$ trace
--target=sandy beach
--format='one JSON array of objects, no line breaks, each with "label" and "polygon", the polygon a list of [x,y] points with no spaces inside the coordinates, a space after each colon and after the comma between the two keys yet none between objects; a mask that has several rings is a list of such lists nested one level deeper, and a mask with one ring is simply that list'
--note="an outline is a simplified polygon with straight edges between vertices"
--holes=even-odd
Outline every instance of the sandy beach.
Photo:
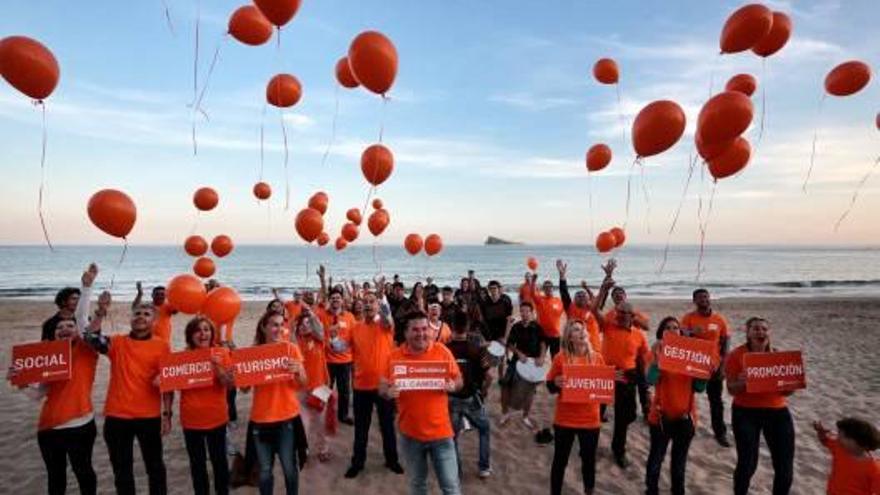
[{"label": "sandy beach", "polygon": [[[715,308],[727,317],[734,331],[733,346],[744,342],[742,324],[747,316],[760,315],[771,320],[773,345],[781,349],[802,349],[806,358],[808,389],[795,394],[789,401],[797,429],[794,494],[823,494],[829,464],[828,457],[815,438],[810,422],[820,418],[830,425],[842,415],[857,415],[877,423],[880,406],[880,364],[874,354],[880,347],[880,299],[765,298],[717,300]],[[469,494],[512,493],[548,493],[552,447],[537,446],[523,425],[515,422],[492,431],[492,477],[485,481],[478,480],[476,464],[477,433],[464,433],[462,444],[464,470],[463,491]],[[46,491],[46,474],[36,441],[36,422],[40,404],[6,385],[0,407],[0,434],[5,446],[0,457],[0,485],[5,493],[38,493]],[[331,441],[332,461],[322,465],[312,458],[300,476],[300,493],[362,493],[405,494],[406,480],[383,469],[377,425],[374,421],[366,470],[355,481],[342,478],[349,460],[353,431],[345,424]],[[708,402],[704,395],[698,399],[701,421],[690,452],[687,474],[688,493],[698,494],[731,493],[736,450],[719,448],[708,429]],[[611,423],[603,425],[598,452],[596,493],[636,494],[644,491],[644,468],[648,450],[648,428],[640,420],[630,428],[628,450],[632,465],[624,472],[613,464],[610,453]],[[0,301],[0,325],[3,329],[0,364],[7,368],[12,344],[39,339],[39,324],[54,312],[52,302]],[[170,493],[190,493],[192,488],[182,432],[175,416],[174,430],[164,441]],[[654,323],[667,314],[680,315],[691,308],[688,300],[633,300],[638,308],[649,313]],[[113,493],[113,476],[104,442],[100,435],[95,444],[94,463],[101,493]],[[248,302],[237,325],[235,340],[239,346],[249,345],[257,318],[265,304]],[[763,446],[760,464],[752,483],[752,494],[768,494],[772,473],[769,455]],[[108,362],[101,358],[93,394],[97,412],[102,411],[108,376]],[[552,417],[552,401],[543,387],[537,395],[534,418],[547,427]],[[573,452],[565,481],[567,493],[581,493],[579,460]],[[125,304],[118,303],[113,320],[115,331],[126,331]],[[146,480],[139,454],[135,454],[135,470],[139,492],[146,492]],[[182,348],[184,315],[174,319],[174,348]],[[489,402],[494,428],[499,414],[498,388],[493,387]],[[238,407],[243,426],[251,403],[248,396],[240,395]],[[661,490],[668,490],[668,457],[661,482]],[[68,477],[70,494],[78,492],[72,472]],[[279,471],[276,476],[276,493],[284,491]],[[729,423],[729,396],[725,396],[726,414]],[[256,493],[255,489],[245,488],[234,493]],[[99,432],[104,418],[98,417]]]}]

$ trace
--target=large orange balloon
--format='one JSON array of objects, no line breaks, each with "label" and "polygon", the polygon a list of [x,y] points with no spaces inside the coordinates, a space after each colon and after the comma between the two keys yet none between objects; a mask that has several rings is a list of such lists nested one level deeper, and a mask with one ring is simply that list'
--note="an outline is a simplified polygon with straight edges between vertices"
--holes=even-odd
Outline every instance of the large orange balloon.
[{"label": "large orange balloon", "polygon": [[415,233],[411,233],[406,236],[404,240],[404,247],[407,252],[411,255],[417,255],[422,249],[424,245],[424,241],[420,235]]},{"label": "large orange balloon", "polygon": [[274,25],[280,27],[288,23],[294,17],[300,6],[302,0],[254,0],[254,2],[266,18]]},{"label": "large orange balloon", "polygon": [[841,64],[837,66],[828,73],[825,79],[825,88],[828,93],[835,96],[848,96],[856,93],[863,89],[869,82],[871,77],[871,70],[869,66],[863,62],[853,60]]},{"label": "large orange balloon", "polygon": [[10,84],[28,97],[38,100],[42,100],[50,96],[58,84],[60,73],[58,62],[50,50],[40,42],[24,36],[9,36],[0,40],[0,74]]},{"label": "large orange balloon", "polygon": [[705,143],[702,139],[699,132],[695,136],[695,143],[698,152],[703,159],[707,161],[720,155],[726,151],[729,147],[733,145],[734,139],[727,140],[716,143]]},{"label": "large orange balloon", "polygon": [[295,220],[295,227],[297,232],[303,240],[309,243],[317,239],[323,230],[324,224],[322,215],[318,210],[311,208],[305,208],[298,213]]},{"label": "large orange balloon", "polygon": [[358,238],[359,234],[359,229],[357,225],[351,222],[344,224],[341,230],[341,237],[345,239],[348,242],[354,242]]},{"label": "large orange balloon", "polygon": [[218,257],[224,257],[230,253],[231,253],[234,247],[233,243],[230,237],[226,235],[218,235],[212,240],[211,245],[211,249],[214,254]]},{"label": "large orange balloon", "polygon": [[773,19],[773,12],[765,6],[760,4],[749,4],[735,11],[726,21],[720,37],[720,45],[721,53],[735,53],[747,50],[759,43],[771,30]]},{"label": "large orange balloon", "polygon": [[739,91],[724,91],[714,96],[708,100],[701,110],[698,118],[697,131],[704,143],[709,144],[719,143],[733,139],[743,133],[751,123],[753,115],[753,105],[749,97]]},{"label": "large orange balloon", "polygon": [[253,193],[255,197],[259,200],[265,200],[270,198],[271,194],[271,187],[268,183],[264,182],[257,182],[253,187]]},{"label": "large orange balloon", "polygon": [[722,154],[708,161],[708,167],[711,174],[716,180],[732,176],[744,168],[748,163],[750,159],[751,149],[750,143],[744,138],[740,136],[736,138],[732,145]]},{"label": "large orange balloon", "polygon": [[302,88],[300,83],[296,77],[290,74],[278,74],[269,81],[266,90],[266,98],[268,103],[276,107],[285,108],[293,106],[300,100],[302,93]]},{"label": "large orange balloon", "polygon": [[242,303],[240,297],[235,290],[230,287],[225,286],[213,289],[206,297],[201,309],[201,313],[213,322],[218,325],[228,324],[233,322],[239,315]]},{"label": "large orange balloon", "polygon": [[245,5],[234,11],[229,20],[228,25],[228,33],[240,42],[248,45],[255,46],[261,45],[267,42],[272,36],[273,27],[257,7],[250,5]]},{"label": "large orange balloon", "polygon": [[207,294],[205,287],[199,279],[193,275],[189,274],[182,274],[176,276],[170,280],[166,286],[166,290],[167,298],[172,307],[183,313],[192,314],[199,312],[205,300]]},{"label": "large orange balloon", "polygon": [[593,65],[593,75],[597,81],[603,84],[616,84],[619,79],[619,72],[617,64],[613,59],[607,58],[601,58]]},{"label": "large orange balloon", "polygon": [[358,227],[362,223],[362,214],[358,208],[350,208],[346,213],[346,218]]},{"label": "large orange balloon", "polygon": [[214,275],[216,269],[215,264],[213,260],[207,257],[200,257],[194,262],[193,269],[194,273],[198,276],[202,278],[206,278],[210,277]]},{"label": "large orange balloon", "polygon": [[753,75],[742,73],[734,76],[726,82],[725,91],[737,91],[751,97],[757,88],[757,81]]},{"label": "large orange balloon", "polygon": [[539,264],[537,259],[531,256],[526,259],[526,264],[529,270],[534,271],[538,269]]},{"label": "large orange balloon", "polygon": [[588,171],[595,172],[603,169],[609,164],[612,158],[612,153],[610,148],[605,144],[594,144],[588,151],[586,157],[586,163]]},{"label": "large orange balloon", "polygon": [[394,82],[397,73],[398,57],[396,49],[391,41],[383,34],[376,31],[365,31],[356,36],[349,47],[348,58],[352,74],[359,83],[372,92],[383,95],[390,89]]},{"label": "large orange balloon", "polygon": [[442,238],[437,234],[429,234],[425,239],[424,247],[425,253],[429,256],[433,256],[437,254],[442,251],[443,245]]},{"label": "large orange balloon", "polygon": [[379,236],[386,229],[390,222],[390,216],[387,210],[383,209],[377,209],[372,213],[368,219],[368,227],[373,236]]},{"label": "large orange balloon", "polygon": [[326,213],[328,205],[329,199],[328,195],[324,191],[319,191],[312,195],[308,202],[308,206],[318,211],[323,215]]},{"label": "large orange balloon", "polygon": [[319,246],[325,246],[329,241],[329,236],[326,232],[322,232],[317,238],[317,242]]},{"label": "large orange balloon", "polygon": [[336,80],[344,87],[349,89],[358,87],[360,85],[353,75],[349,64],[348,57],[343,57],[338,60],[335,69]]},{"label": "large orange balloon", "polygon": [[609,233],[614,237],[615,241],[615,248],[620,247],[625,243],[626,237],[625,233],[623,229],[619,227],[615,227],[611,229],[610,228]]},{"label": "large orange balloon", "polygon": [[201,236],[197,235],[193,235],[186,238],[184,245],[185,252],[191,256],[202,256],[208,251],[208,245],[206,240]]},{"label": "large orange balloon", "polygon": [[337,251],[341,251],[342,250],[347,246],[347,242],[344,238],[340,237],[338,237],[335,241],[335,247]]},{"label": "large orange balloon", "polygon": [[596,241],[596,246],[597,250],[601,253],[605,253],[611,251],[616,245],[616,238],[612,233],[608,232],[602,232],[597,236]]},{"label": "large orange balloon", "polygon": [[204,211],[209,211],[216,207],[219,201],[219,197],[216,191],[209,187],[203,187],[195,191],[193,198],[193,202],[197,209]]},{"label": "large orange balloon", "polygon": [[95,226],[109,235],[121,238],[125,238],[131,231],[135,223],[137,215],[136,206],[129,196],[120,191],[112,189],[104,189],[94,194],[90,199],[87,206],[87,212],[90,219]]},{"label": "large orange balloon", "polygon": [[679,140],[685,129],[686,119],[684,112],[677,103],[667,100],[658,100],[647,105],[639,112],[634,121],[632,129],[633,143],[636,154],[640,157],[656,155],[670,148]]},{"label": "large orange balloon", "polygon": [[756,54],[762,57],[767,57],[775,53],[785,46],[791,36],[792,28],[792,22],[789,16],[781,12],[772,12],[772,23],[770,31],[756,44],[752,47],[752,51]]},{"label": "large orange balloon", "polygon": [[361,166],[362,172],[366,180],[372,185],[377,186],[386,181],[393,171],[394,159],[392,152],[388,148],[381,144],[374,144],[365,149],[361,158]]}]

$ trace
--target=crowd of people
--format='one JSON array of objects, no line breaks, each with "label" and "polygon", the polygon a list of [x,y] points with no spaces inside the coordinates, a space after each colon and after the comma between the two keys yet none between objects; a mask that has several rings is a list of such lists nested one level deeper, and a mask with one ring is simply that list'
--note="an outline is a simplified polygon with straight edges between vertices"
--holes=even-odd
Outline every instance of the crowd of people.
[{"label": "crowd of people", "polygon": [[[167,493],[162,437],[171,432],[175,395],[179,398],[179,414],[190,466],[194,494],[226,493],[235,485],[256,483],[261,494],[273,494],[275,458],[281,465],[287,494],[297,493],[299,471],[311,457],[322,463],[332,458],[325,432],[348,427],[354,441],[346,479],[363,475],[374,408],[378,417],[385,469],[407,478],[411,494],[428,494],[431,470],[443,494],[462,494],[460,436],[465,430],[477,430],[479,444],[476,466],[483,481],[492,479],[491,433],[517,419],[534,433],[537,442],[554,444],[549,493],[561,494],[569,457],[576,439],[579,445],[584,494],[595,491],[597,446],[602,427],[612,412],[612,454],[617,465],[631,476],[626,434],[641,412],[650,430],[650,447],[644,470],[645,493],[658,494],[661,469],[670,445],[671,493],[685,494],[688,451],[696,430],[698,396],[706,392],[711,413],[711,427],[720,449],[730,447],[724,417],[724,387],[732,398],[731,424],[736,453],[733,492],[746,495],[758,461],[762,434],[772,459],[774,495],[788,494],[793,482],[795,432],[785,393],[756,393],[746,390],[743,357],[746,353],[772,351],[770,322],[758,316],[745,321],[747,342],[731,350],[728,323],[714,308],[708,290],[695,289],[691,313],[661,318],[649,346],[650,317],[636,308],[613,277],[617,265],[612,259],[603,266],[605,276],[594,291],[583,281],[571,297],[565,261],[557,261],[558,285],[528,272],[516,293],[518,311],[498,280],[483,286],[471,270],[457,288],[436,286],[431,278],[413,283],[409,291],[398,277],[334,284],[322,266],[318,271],[319,290],[297,292],[286,301],[277,290],[256,325],[253,346],[288,342],[291,379],[236,389],[230,351],[235,350],[231,325],[218,325],[201,315],[190,318],[183,331],[187,350],[210,349],[215,381],[208,387],[161,393],[157,376],[162,358],[171,352],[173,310],[162,287],[154,287],[147,303],[140,288],[131,308],[130,331],[108,335],[101,330],[112,303],[109,292],[102,292],[91,310],[97,267],[91,264],[82,275],[81,288],[64,288],[56,296],[57,313],[43,323],[42,340],[69,339],[72,343],[71,379],[23,388],[42,402],[37,439],[47,469],[49,494],[65,493],[68,460],[83,494],[98,492],[91,454],[98,431],[91,393],[99,355],[107,356],[111,368],[101,430],[110,457],[117,494],[135,494],[133,445],[138,441],[152,494]],[[842,418],[834,434],[818,422],[814,428],[833,458],[828,493],[880,494],[880,463],[871,453],[880,447],[880,433],[871,423],[857,418]],[[613,405],[553,400],[552,429],[542,428],[530,413],[541,383],[556,396],[564,387],[567,365],[613,365],[615,374]],[[661,370],[656,359],[669,332],[711,341],[723,359],[708,381]],[[443,363],[448,372],[442,388],[403,390],[394,379],[393,362]],[[238,424],[237,398],[240,393],[253,395],[242,455],[228,435]],[[500,416],[491,419],[487,405],[493,385],[500,386]],[[518,369],[528,366],[542,370],[541,380],[528,379]]]}]

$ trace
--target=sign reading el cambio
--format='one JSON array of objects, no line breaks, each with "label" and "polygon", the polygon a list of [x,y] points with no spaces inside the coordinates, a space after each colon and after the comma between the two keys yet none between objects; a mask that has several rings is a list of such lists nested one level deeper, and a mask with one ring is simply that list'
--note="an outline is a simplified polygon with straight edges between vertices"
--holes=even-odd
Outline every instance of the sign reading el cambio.
[{"label": "sign reading el cambio", "polygon": [[203,349],[190,350],[169,354],[160,361],[160,390],[164,392],[172,390],[180,390],[203,387],[212,385],[215,379],[213,366],[211,361],[212,349],[207,348]]},{"label": "sign reading el cambio", "polygon": [[235,386],[240,387],[247,387],[289,380],[295,377],[289,370],[292,359],[289,354],[289,343],[283,341],[279,343],[260,345],[233,351],[232,356]]},{"label": "sign reading el cambio", "polygon": [[805,371],[801,351],[786,351],[782,352],[754,353],[750,352],[743,354],[743,362],[746,375],[746,392],[753,393],[783,392],[806,388]]},{"label": "sign reading el cambio", "polygon": [[71,340],[60,340],[46,341],[12,346],[12,366],[18,373],[12,381],[13,385],[22,386],[34,383],[39,383],[63,380],[69,380],[71,371]]},{"label": "sign reading el cambio", "polygon": [[709,379],[719,363],[717,344],[712,341],[703,339],[686,337],[669,332],[663,335],[663,349],[659,352],[658,363],[660,370],[668,372],[681,374],[700,379]]},{"label": "sign reading el cambio", "polygon": [[567,403],[596,403],[610,404],[614,402],[615,371],[613,366],[595,365],[563,365],[564,384],[562,388],[560,400]]},{"label": "sign reading el cambio", "polygon": [[397,361],[392,363],[392,376],[394,380],[394,384],[400,391],[425,390],[445,390],[447,380],[450,375],[449,367],[447,362],[433,361]]}]

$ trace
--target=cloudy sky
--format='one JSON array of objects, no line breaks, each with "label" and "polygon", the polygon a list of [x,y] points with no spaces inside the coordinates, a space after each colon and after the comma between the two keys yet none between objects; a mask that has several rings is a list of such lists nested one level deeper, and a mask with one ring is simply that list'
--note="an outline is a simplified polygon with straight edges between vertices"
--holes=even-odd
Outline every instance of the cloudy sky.
[{"label": "cloudy sky", "polygon": [[[757,76],[756,118],[748,137],[757,151],[743,174],[717,183],[709,226],[710,243],[765,244],[876,244],[880,236],[880,174],[867,183],[852,213],[836,233],[833,226],[848,204],[855,186],[880,154],[880,133],[874,124],[880,101],[878,80],[853,97],[821,99],[824,74],[838,63],[855,58],[880,67],[880,6],[873,0],[771,2],[794,19],[794,36],[786,47],[765,62],[750,54],[719,56],[717,42],[723,21],[740,3],[695,1],[543,2],[306,1],[282,33],[281,46],[246,47],[224,36],[228,15],[240,4],[222,0],[167,0],[172,28],[165,21],[162,1],[80,3],[12,0],[0,18],[0,35],[25,34],[41,40],[53,50],[61,65],[61,83],[47,103],[49,141],[46,210],[54,243],[114,243],[90,224],[84,208],[92,192],[108,187],[123,189],[138,203],[138,222],[129,240],[136,244],[177,244],[197,225],[205,234],[228,233],[239,243],[299,243],[291,220],[313,192],[324,189],[331,197],[326,230],[335,238],[348,208],[363,205],[368,190],[359,168],[360,151],[377,140],[380,127],[396,158],[394,175],[377,191],[391,213],[391,225],[379,242],[398,244],[408,232],[439,232],[448,243],[481,243],[488,234],[534,243],[591,243],[596,232],[625,222],[632,243],[663,243],[679,203],[682,210],[673,243],[698,243],[700,213],[706,215],[713,184],[698,164],[684,198],[696,116],[702,103],[733,74],[745,71]],[[42,239],[36,210],[40,173],[40,112],[6,83],[0,83],[0,209],[0,244],[39,244]],[[396,43],[400,59],[399,74],[386,106],[370,92],[337,88],[332,69],[356,33],[368,29],[382,30]],[[654,99],[674,99],[686,110],[689,124],[683,139],[668,152],[648,159],[630,175],[633,153],[627,140],[634,113]],[[273,107],[265,114],[265,178],[276,192],[269,204],[257,204],[250,192],[260,170],[260,127],[266,81],[277,72],[293,72],[303,84],[303,100],[281,116]],[[200,79],[219,43],[219,57],[204,104],[209,119],[197,118],[198,156],[193,156],[190,131],[195,25],[200,20]],[[620,104],[613,87],[599,85],[590,77],[592,62],[606,55],[621,65]],[[608,143],[615,155],[611,166],[587,179],[584,152],[596,142]],[[205,184],[218,189],[221,206],[197,218],[191,202],[192,191]],[[289,130],[291,208],[285,212],[281,117]],[[802,191],[815,130],[818,134],[814,172],[806,193]],[[326,164],[321,159],[331,141],[334,118],[337,126]],[[762,99],[766,101],[763,134],[759,128]],[[627,183],[631,189],[629,216],[626,212]]]}]

